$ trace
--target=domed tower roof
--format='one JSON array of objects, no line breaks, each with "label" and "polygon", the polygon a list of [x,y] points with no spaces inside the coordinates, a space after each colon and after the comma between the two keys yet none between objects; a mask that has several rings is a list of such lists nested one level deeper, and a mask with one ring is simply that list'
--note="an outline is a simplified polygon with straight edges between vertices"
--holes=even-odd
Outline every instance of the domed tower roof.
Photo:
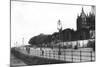
[{"label": "domed tower roof", "polygon": [[62,24],[60,19],[59,19],[57,24],[57,28],[58,30],[62,30]]}]

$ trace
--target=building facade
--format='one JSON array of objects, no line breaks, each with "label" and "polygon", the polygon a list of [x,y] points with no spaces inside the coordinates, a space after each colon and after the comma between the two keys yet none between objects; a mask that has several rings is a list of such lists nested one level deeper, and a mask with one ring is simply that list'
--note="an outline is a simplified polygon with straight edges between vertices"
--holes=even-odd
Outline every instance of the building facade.
[{"label": "building facade", "polygon": [[[95,6],[91,7],[91,12],[88,14],[85,13],[83,7],[81,13],[77,18],[77,31],[82,31],[79,33],[80,37],[80,38],[84,39],[91,38],[95,38],[95,15],[94,11],[95,13],[94,7]],[[89,37],[88,38],[88,36],[89,36]]]}]

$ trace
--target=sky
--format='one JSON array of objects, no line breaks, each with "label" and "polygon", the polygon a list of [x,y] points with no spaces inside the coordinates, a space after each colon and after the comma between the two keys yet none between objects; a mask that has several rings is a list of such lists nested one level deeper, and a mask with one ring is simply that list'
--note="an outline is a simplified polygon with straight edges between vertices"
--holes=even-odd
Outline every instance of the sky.
[{"label": "sky", "polygon": [[[11,4],[11,47],[15,46],[28,45],[28,42],[31,37],[38,35],[41,33],[46,34],[51,34],[55,32],[58,32],[57,27],[57,23],[60,18],[62,24],[62,28],[64,29],[69,28],[76,30],[76,20],[78,15],[80,15],[82,8],[82,6],[84,10],[87,15],[91,10],[91,6],[84,6],[72,5],[68,5],[54,4],[40,3],[28,2],[24,2],[12,1]],[[24,37],[24,43],[23,45],[22,40]]]}]

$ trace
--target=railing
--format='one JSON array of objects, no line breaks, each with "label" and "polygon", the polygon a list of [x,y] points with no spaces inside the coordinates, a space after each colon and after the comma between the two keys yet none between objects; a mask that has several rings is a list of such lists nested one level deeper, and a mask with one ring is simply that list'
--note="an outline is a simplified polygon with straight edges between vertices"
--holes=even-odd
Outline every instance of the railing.
[{"label": "railing", "polygon": [[52,48],[54,49],[48,48],[40,48],[42,49],[38,48],[33,48],[31,47],[28,53],[25,46],[24,48],[21,48],[20,51],[21,52],[27,55],[31,56],[35,56],[45,58],[58,60],[72,62],[78,62],[91,61],[95,61],[95,52],[91,49],[93,48],[87,48],[73,49],[61,49],[61,55],[58,54],[59,50],[58,48]]}]

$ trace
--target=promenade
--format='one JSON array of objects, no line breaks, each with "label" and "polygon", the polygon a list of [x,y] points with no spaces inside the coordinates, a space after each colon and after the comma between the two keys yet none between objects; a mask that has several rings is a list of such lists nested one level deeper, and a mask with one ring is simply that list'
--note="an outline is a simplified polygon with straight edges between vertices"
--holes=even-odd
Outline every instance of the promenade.
[{"label": "promenade", "polygon": [[30,47],[29,46],[29,50],[28,52],[27,47],[19,47],[15,49],[17,51],[27,56],[34,57],[34,56],[37,57],[42,58],[55,60],[69,62],[86,62],[87,60],[87,62],[91,61],[95,61],[95,53],[92,48],[86,48],[72,49],[65,49],[61,48],[60,50],[61,54],[59,56],[58,52],[59,54],[59,49],[57,48],[42,48],[36,47],[38,48]]},{"label": "promenade", "polygon": [[[12,51],[11,52],[15,57],[21,60],[22,62],[26,64],[21,64],[19,63],[19,65],[15,64],[11,58],[11,62],[12,62],[11,65],[13,65],[13,66],[23,66],[26,65],[26,66],[29,66],[29,65],[44,65],[45,64],[69,63],[70,62],[60,61],[60,60],[59,61],[54,59],[48,59],[48,58],[41,58],[42,57],[32,56],[28,54],[28,55],[26,51],[22,51],[25,52],[24,54],[18,50],[18,51],[14,49],[12,49]],[[16,59],[14,59],[16,61]],[[18,48],[17,48],[18,49]],[[26,54],[25,53],[26,53]]]}]

